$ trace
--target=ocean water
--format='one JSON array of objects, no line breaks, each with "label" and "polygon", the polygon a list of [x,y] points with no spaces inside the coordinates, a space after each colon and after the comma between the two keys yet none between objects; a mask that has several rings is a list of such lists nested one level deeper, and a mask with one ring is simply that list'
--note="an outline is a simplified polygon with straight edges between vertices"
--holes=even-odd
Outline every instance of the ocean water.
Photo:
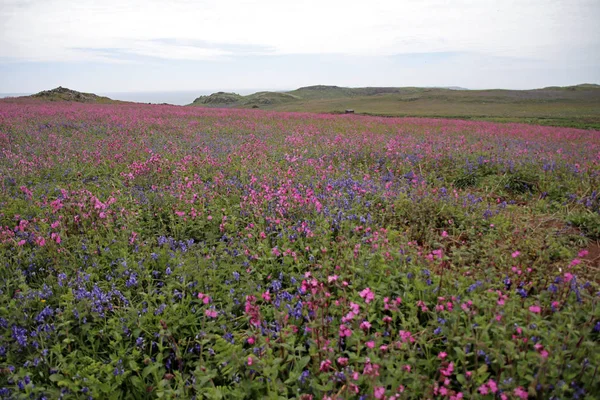
[{"label": "ocean water", "polygon": [[198,97],[202,95],[207,95],[213,93],[210,91],[174,91],[172,92],[110,92],[96,93],[99,95],[108,97],[115,100],[129,101],[143,103],[166,103],[176,105],[186,105],[191,103]]}]

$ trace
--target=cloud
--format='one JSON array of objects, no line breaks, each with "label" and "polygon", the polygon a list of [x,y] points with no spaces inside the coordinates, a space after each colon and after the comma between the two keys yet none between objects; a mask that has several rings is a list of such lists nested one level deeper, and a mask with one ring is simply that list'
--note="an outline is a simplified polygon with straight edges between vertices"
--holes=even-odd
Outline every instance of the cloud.
[{"label": "cloud", "polygon": [[288,54],[336,54],[366,56],[388,56],[401,53],[447,53],[468,52],[510,57],[527,57],[542,60],[558,60],[576,44],[586,53],[600,50],[600,35],[595,21],[600,14],[600,3],[596,0],[532,0],[525,2],[518,0],[455,0],[450,2],[439,0],[388,0],[369,3],[353,0],[305,0],[296,2],[276,0],[128,0],[32,0],[26,1],[0,0],[0,47],[4,59],[23,61],[81,61],[122,62],[128,58],[145,57],[179,60],[215,60],[238,56]]}]

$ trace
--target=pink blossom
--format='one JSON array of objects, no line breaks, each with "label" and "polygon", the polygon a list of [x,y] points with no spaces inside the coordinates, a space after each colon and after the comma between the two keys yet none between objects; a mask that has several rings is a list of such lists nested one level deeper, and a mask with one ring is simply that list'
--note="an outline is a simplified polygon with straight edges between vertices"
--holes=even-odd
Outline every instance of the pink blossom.
[{"label": "pink blossom", "polygon": [[205,315],[211,318],[215,318],[217,317],[217,313],[216,311],[211,309],[207,309],[206,311],[205,309]]},{"label": "pink blossom", "polygon": [[512,253],[512,258],[516,258],[521,254],[520,251],[516,251]]},{"label": "pink blossom", "polygon": [[261,297],[267,302],[270,302],[271,300],[271,296],[269,291],[265,291],[267,292],[262,293]]},{"label": "pink blossom", "polygon": [[370,288],[366,288],[360,292],[359,293],[360,297],[364,299],[367,304],[374,300],[374,294],[371,290]]},{"label": "pink blossom", "polygon": [[339,329],[339,336],[342,337],[350,337],[352,334],[352,332],[349,328],[342,324]]},{"label": "pink blossom", "polygon": [[328,359],[325,360],[321,362],[319,370],[322,372],[329,371],[330,368],[332,364],[332,361]]},{"label": "pink blossom", "polygon": [[399,334],[403,343],[409,342],[414,344],[415,340],[412,336],[412,333],[410,332],[401,330],[400,332],[399,330]]},{"label": "pink blossom", "polygon": [[524,400],[527,400],[528,398],[528,393],[521,387],[516,387],[513,392],[515,396],[516,396]]},{"label": "pink blossom", "polygon": [[363,321],[360,325],[360,328],[366,331],[367,329],[368,331],[371,327],[371,324],[367,321]]},{"label": "pink blossom", "polygon": [[489,393],[488,388],[486,384],[482,384],[478,389],[479,393],[482,395],[487,395]]},{"label": "pink blossom", "polygon": [[253,364],[253,360],[252,357],[248,356],[247,361],[247,365],[250,366]]},{"label": "pink blossom", "polygon": [[249,337],[247,340],[248,344],[253,345],[255,343],[255,339],[253,337]]},{"label": "pink blossom", "polygon": [[384,399],[385,397],[385,387],[375,387],[374,391],[374,395],[375,399]]},{"label": "pink blossom", "polygon": [[573,275],[570,273],[565,273],[564,276],[566,282],[569,282],[573,279]]},{"label": "pink blossom", "polygon": [[541,307],[536,305],[529,307],[529,311],[533,312],[534,313],[540,313],[541,311]]},{"label": "pink blossom", "polygon": [[337,360],[338,364],[343,367],[347,365],[348,365],[348,363],[349,359],[345,357],[339,357]]},{"label": "pink blossom", "polygon": [[444,359],[447,357],[447,353],[445,352],[441,352],[438,354],[438,358],[443,360]]},{"label": "pink blossom", "polygon": [[202,293],[198,293],[197,298],[198,296],[198,299],[202,300],[203,304],[209,304],[211,300],[210,298],[211,297],[207,295]]},{"label": "pink blossom", "polygon": [[443,237],[447,237],[448,235],[447,231],[443,231],[441,235]]},{"label": "pink blossom", "polygon": [[369,341],[365,343],[366,347],[371,348],[371,349],[374,348],[375,344],[375,342],[373,341]]},{"label": "pink blossom", "polygon": [[338,277],[337,275],[333,275],[328,277],[328,283],[331,283],[337,281]]}]

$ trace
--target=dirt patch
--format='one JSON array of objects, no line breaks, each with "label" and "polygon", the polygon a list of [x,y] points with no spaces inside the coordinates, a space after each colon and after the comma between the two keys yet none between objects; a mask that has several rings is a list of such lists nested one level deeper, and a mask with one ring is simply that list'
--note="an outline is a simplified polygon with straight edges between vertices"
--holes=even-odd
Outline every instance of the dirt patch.
[{"label": "dirt patch", "polygon": [[584,260],[587,261],[594,267],[600,268],[600,242],[597,242],[593,243],[593,242],[589,244],[589,246],[583,250],[587,250],[588,254],[581,258]]}]

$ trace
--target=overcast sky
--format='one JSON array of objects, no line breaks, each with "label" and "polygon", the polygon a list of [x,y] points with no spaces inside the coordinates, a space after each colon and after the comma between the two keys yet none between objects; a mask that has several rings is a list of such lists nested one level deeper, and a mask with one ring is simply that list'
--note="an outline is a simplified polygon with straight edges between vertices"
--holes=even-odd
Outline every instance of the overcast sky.
[{"label": "overcast sky", "polygon": [[36,92],[61,85],[78,90],[93,92],[250,89],[287,89],[316,84],[351,86],[458,86],[470,88],[525,88],[600,82],[600,0],[392,0],[386,1],[314,0],[0,0],[0,93]]}]

